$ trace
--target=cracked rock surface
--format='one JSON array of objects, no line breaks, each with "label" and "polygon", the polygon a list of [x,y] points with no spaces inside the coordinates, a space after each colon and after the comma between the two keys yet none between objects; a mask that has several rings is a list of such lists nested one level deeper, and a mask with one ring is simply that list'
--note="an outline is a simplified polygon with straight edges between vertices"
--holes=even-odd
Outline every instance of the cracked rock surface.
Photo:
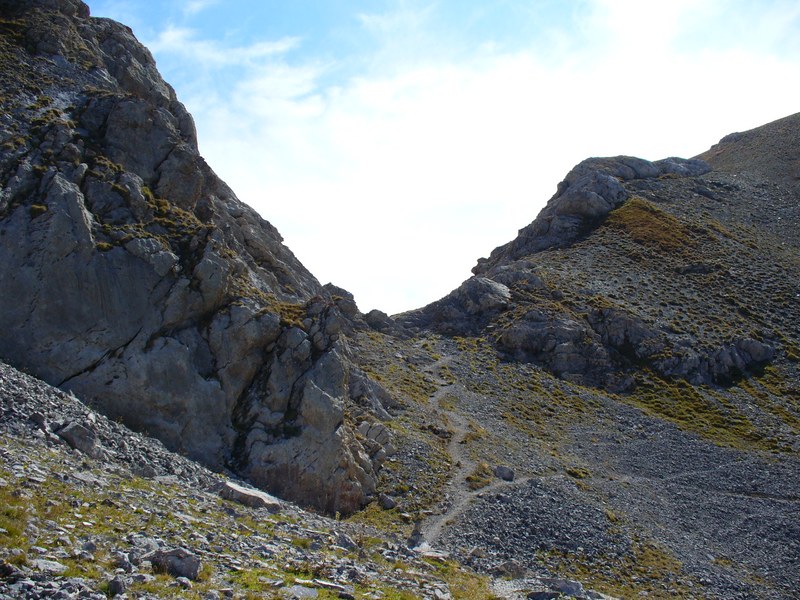
[{"label": "cracked rock surface", "polygon": [[37,1],[0,3],[7,21],[1,33],[3,118],[0,124],[0,289],[0,358],[82,398],[100,411],[213,468],[234,468],[265,488],[331,512],[352,513],[371,497],[379,464],[372,462],[344,417],[350,406],[347,345],[338,338],[349,307],[340,312],[328,288],[322,287],[283,244],[279,233],[220,181],[198,153],[193,120],[158,73],[152,57],[127,28],[110,20],[91,18],[82,2]]}]

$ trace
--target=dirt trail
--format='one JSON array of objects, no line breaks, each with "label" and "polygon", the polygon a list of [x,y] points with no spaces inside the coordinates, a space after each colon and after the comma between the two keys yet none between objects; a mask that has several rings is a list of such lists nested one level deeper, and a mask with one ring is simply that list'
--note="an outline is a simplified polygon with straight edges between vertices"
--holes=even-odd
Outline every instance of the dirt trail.
[{"label": "dirt trail", "polygon": [[[438,390],[428,398],[432,411],[444,417],[446,423],[452,434],[449,439],[447,449],[453,465],[448,483],[445,489],[445,498],[441,505],[441,512],[430,516],[421,523],[422,543],[433,547],[450,521],[454,520],[467,510],[472,500],[480,494],[490,493],[513,483],[497,479],[490,485],[474,490],[470,489],[466,478],[476,470],[477,462],[472,457],[468,448],[468,436],[472,430],[469,419],[455,410],[448,408],[450,404],[463,404],[466,399],[475,395],[462,385],[449,383],[438,376],[438,368],[446,364],[448,359],[442,359],[426,370],[439,386]],[[514,483],[522,483],[526,479],[519,479]],[[447,401],[448,397],[454,398],[455,402]]]}]

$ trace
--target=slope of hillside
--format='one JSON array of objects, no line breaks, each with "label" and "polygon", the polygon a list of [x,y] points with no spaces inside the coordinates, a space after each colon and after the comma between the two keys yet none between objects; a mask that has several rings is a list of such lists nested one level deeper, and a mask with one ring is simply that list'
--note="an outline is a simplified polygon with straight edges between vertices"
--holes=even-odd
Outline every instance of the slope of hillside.
[{"label": "slope of hillside", "polygon": [[[395,489],[401,506],[418,505],[420,494],[406,493],[407,480],[419,480],[434,513],[422,521],[422,538],[489,572],[505,560],[517,560],[520,569],[570,575],[618,596],[725,598],[791,598],[799,584],[800,549],[797,525],[800,435],[800,297],[796,176],[786,169],[797,161],[798,120],[795,116],[738,136],[748,144],[740,149],[726,138],[709,153],[726,157],[724,164],[674,159],[653,163],[628,157],[590,159],[572,170],[537,220],[478,264],[475,276],[445,298],[419,310],[396,316],[393,325],[406,334],[360,339],[360,357],[389,391],[407,399],[397,419],[414,460],[390,464],[381,485]],[[437,466],[421,478],[413,474],[421,462]],[[501,467],[513,467],[514,481],[504,481]]]}]

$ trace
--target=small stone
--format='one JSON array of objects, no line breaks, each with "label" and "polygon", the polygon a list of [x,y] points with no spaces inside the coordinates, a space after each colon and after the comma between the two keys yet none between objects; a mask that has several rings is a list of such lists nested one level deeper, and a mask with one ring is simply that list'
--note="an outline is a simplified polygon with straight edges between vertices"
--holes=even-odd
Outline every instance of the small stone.
[{"label": "small stone", "polygon": [[540,580],[541,584],[557,592],[569,596],[574,597],[585,596],[585,591],[581,583],[573,581],[555,578],[541,578]]},{"label": "small stone", "polygon": [[118,575],[108,582],[108,591],[109,595],[113,597],[125,593],[127,588],[127,584],[124,578]]},{"label": "small stone", "polygon": [[277,512],[282,508],[279,500],[273,496],[260,490],[249,488],[227,481],[222,486],[219,491],[219,495],[224,498],[255,508],[265,508],[273,512]]},{"label": "small stone", "polygon": [[397,506],[397,502],[391,497],[385,494],[379,494],[379,502],[382,508],[388,510],[395,508]]},{"label": "small stone", "polygon": [[188,578],[184,577],[177,577],[176,582],[180,584],[180,586],[184,589],[190,590],[193,586],[191,581]]},{"label": "small stone", "polygon": [[147,554],[141,558],[150,561],[155,571],[160,572],[165,572],[175,577],[183,577],[193,580],[197,580],[201,566],[201,561],[197,556],[184,548],[177,548],[165,551],[159,550]]},{"label": "small stone", "polygon": [[293,600],[299,600],[317,598],[318,596],[318,590],[298,585],[295,585],[280,591],[284,596]]},{"label": "small stone", "polygon": [[352,538],[346,534],[342,532],[337,534],[335,540],[335,544],[347,550],[354,550],[358,549],[358,546]]},{"label": "small stone", "polygon": [[515,474],[514,470],[507,466],[499,465],[494,468],[494,473],[495,477],[507,481],[512,482],[515,478]]},{"label": "small stone", "polygon": [[38,559],[30,561],[29,565],[35,570],[51,575],[59,575],[67,570],[67,566],[55,561],[43,559]]},{"label": "small stone", "polygon": [[499,564],[491,569],[492,574],[500,576],[506,576],[515,579],[520,579],[526,576],[526,569],[517,561],[512,559]]}]

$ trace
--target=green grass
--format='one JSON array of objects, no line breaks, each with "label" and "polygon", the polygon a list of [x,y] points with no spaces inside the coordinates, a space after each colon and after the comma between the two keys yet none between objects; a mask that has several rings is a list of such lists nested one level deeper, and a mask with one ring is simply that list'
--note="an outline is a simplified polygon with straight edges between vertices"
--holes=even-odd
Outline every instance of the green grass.
[{"label": "green grass", "polygon": [[761,434],[750,420],[723,394],[708,386],[695,386],[681,379],[665,380],[651,373],[640,375],[633,393],[618,397],[623,401],[638,407],[650,414],[660,417],[677,425],[682,429],[693,432],[719,445],[745,449],[755,449],[770,450],[774,449],[774,441]]},{"label": "green grass", "polygon": [[449,560],[430,560],[426,560],[433,568],[435,573],[448,583],[451,593],[455,600],[491,600],[497,598],[490,591],[489,578],[466,570],[457,563]]},{"label": "green grass", "polygon": [[494,477],[491,468],[488,463],[483,462],[478,464],[466,479],[468,486],[471,490],[477,490],[490,485]]},{"label": "green grass", "polygon": [[689,229],[673,216],[661,210],[651,203],[634,196],[618,208],[611,212],[605,223],[606,227],[624,233],[638,243],[664,253],[673,253],[684,254],[695,246],[695,241]]},{"label": "green grass", "polygon": [[38,204],[31,205],[29,210],[30,216],[33,219],[44,214],[48,213],[48,208],[46,205]]}]

